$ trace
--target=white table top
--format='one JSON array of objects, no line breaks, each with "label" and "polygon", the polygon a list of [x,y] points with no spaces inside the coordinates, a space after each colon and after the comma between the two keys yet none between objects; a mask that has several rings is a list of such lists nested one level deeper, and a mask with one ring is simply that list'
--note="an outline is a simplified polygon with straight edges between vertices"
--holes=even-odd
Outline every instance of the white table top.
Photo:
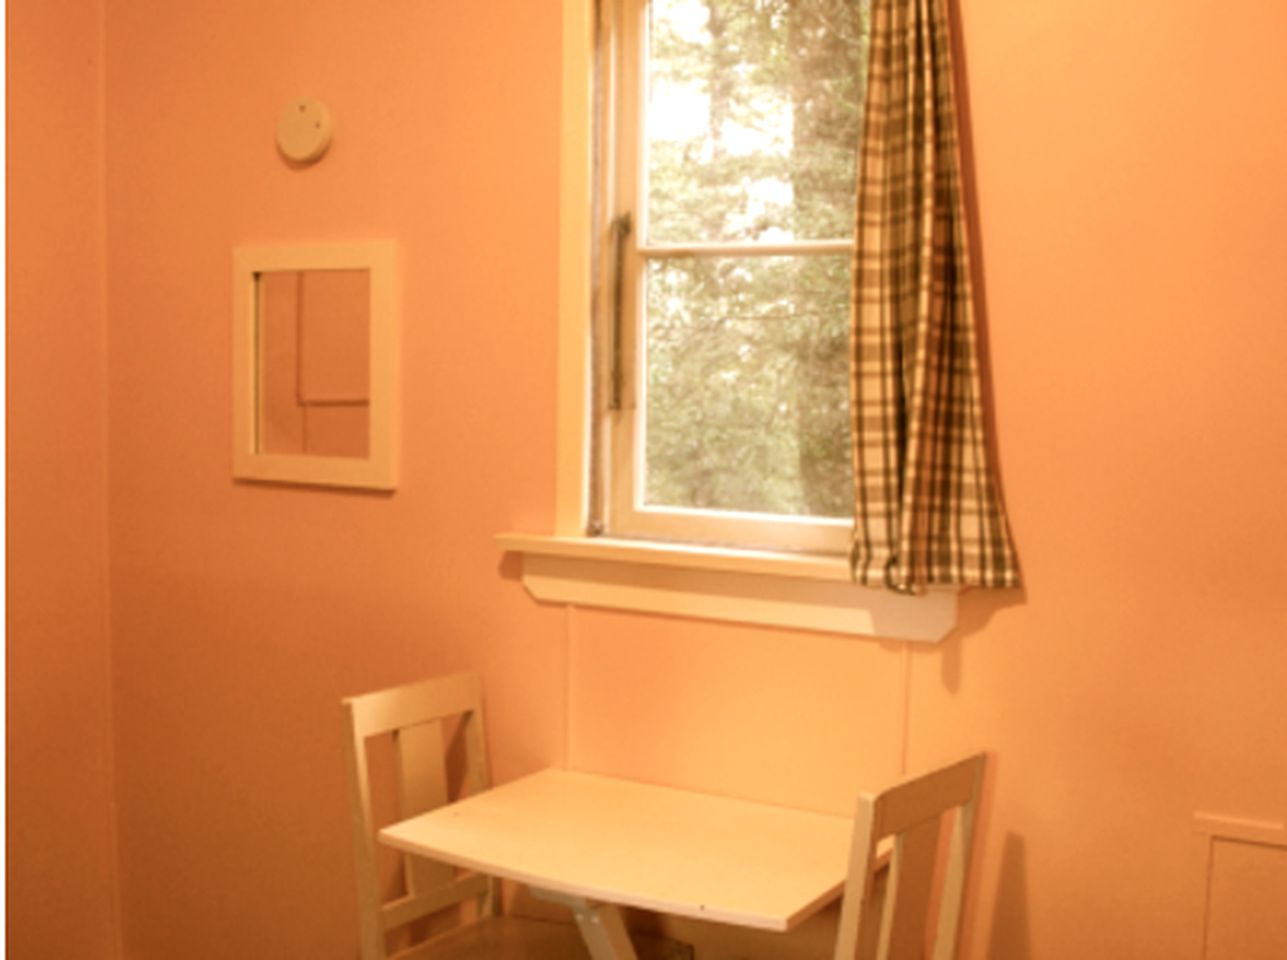
[{"label": "white table top", "polygon": [[395,848],[560,894],[673,914],[779,931],[789,929],[841,894],[847,867],[853,821],[847,818],[701,794],[591,774],[549,769],[380,830],[381,841]]}]

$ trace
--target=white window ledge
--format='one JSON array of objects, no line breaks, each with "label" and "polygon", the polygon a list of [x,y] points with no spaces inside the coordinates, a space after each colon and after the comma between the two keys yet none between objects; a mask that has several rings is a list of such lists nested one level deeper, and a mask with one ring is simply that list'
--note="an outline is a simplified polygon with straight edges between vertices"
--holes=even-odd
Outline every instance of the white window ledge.
[{"label": "white window ledge", "polygon": [[594,537],[549,536],[508,533],[495,537],[502,550],[522,555],[522,582],[534,598],[541,601],[934,643],[944,638],[956,624],[956,588],[934,589],[919,598],[853,584],[845,557],[736,549]]}]

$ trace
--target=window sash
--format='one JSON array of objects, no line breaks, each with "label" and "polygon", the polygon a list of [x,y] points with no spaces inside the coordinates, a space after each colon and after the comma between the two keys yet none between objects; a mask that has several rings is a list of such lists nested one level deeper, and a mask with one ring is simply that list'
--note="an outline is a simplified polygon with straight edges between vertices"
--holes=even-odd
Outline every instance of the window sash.
[{"label": "window sash", "polygon": [[[646,303],[645,277],[650,262],[674,258],[759,257],[800,257],[853,254],[853,237],[800,241],[643,243],[648,234],[646,114],[647,0],[603,0],[602,31],[600,150],[597,305],[599,341],[595,385],[597,414],[594,494],[591,525],[613,535],[699,543],[728,544],[812,552],[843,553],[849,548],[853,518],[831,518],[651,505],[643,503],[646,463],[643,399]],[[614,221],[628,213],[634,226],[622,241],[622,277],[615,277]],[[620,408],[610,403],[613,376],[621,377]],[[620,317],[614,292],[620,280]]]}]

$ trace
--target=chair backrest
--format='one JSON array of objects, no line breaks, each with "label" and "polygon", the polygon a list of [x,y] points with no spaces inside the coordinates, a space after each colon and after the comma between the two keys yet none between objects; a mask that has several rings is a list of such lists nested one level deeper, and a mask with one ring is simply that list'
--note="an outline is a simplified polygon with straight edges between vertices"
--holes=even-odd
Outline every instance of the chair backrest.
[{"label": "chair backrest", "polygon": [[453,746],[464,746],[464,764],[458,796],[485,790],[489,785],[479,679],[463,672],[342,700],[358,891],[361,960],[386,960],[388,933],[476,897],[480,916],[488,915],[494,910],[495,890],[492,880],[478,875],[458,876],[455,867],[403,854],[404,894],[386,902],[381,892],[368,753],[368,739],[387,735],[392,737],[399,820],[442,806],[451,800],[448,733],[453,733]]},{"label": "chair backrest", "polygon": [[[951,960],[955,957],[962,902],[966,884],[986,756],[981,754],[858,800],[852,848],[834,960]],[[945,858],[941,856],[945,823],[951,831]],[[892,837],[892,849],[877,848]]]}]

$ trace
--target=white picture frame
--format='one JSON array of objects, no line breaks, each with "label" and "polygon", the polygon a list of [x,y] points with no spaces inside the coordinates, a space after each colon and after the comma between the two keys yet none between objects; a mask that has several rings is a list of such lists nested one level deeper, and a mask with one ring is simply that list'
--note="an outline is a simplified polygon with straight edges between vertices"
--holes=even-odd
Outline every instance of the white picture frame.
[{"label": "white picture frame", "polygon": [[[391,240],[333,243],[254,245],[237,246],[233,253],[233,429],[232,474],[237,480],[393,491],[397,482],[397,434],[399,414],[396,266],[396,246]],[[274,271],[368,270],[369,274],[369,351],[367,456],[363,457],[269,452],[260,448],[260,389],[259,282],[261,275]]]}]

